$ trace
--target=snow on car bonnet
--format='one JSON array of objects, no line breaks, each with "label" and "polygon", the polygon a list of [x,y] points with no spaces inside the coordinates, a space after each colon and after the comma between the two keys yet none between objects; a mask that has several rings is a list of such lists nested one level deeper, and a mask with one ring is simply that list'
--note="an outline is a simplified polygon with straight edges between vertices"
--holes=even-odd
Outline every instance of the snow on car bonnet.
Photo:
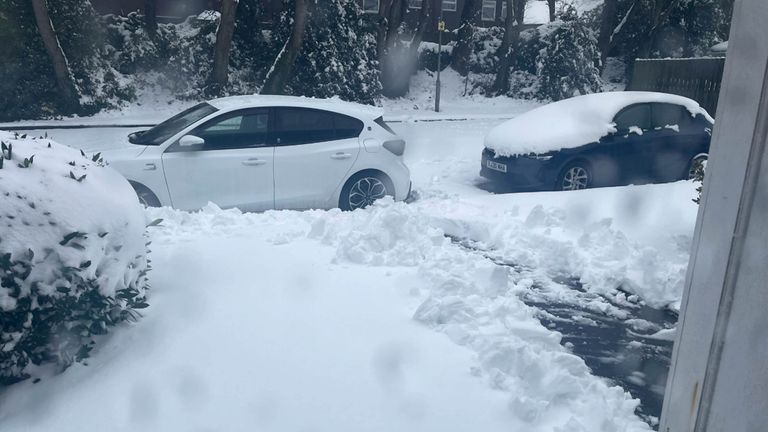
[{"label": "snow on car bonnet", "polygon": [[647,92],[608,92],[579,96],[556,102],[537,108],[503,123],[491,130],[485,138],[485,146],[495,151],[498,156],[510,156],[533,153],[538,154],[579,146],[597,141],[602,137],[616,131],[613,121],[614,116],[625,107],[632,104],[654,102],[675,104],[685,106],[692,115],[703,114],[708,120],[714,121],[699,104],[690,99],[680,96],[663,93]]}]

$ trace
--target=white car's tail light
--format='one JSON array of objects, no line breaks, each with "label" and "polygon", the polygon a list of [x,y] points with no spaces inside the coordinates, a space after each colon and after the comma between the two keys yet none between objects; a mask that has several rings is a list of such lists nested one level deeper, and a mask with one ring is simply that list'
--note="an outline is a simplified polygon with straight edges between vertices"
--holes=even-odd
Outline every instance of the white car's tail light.
[{"label": "white car's tail light", "polygon": [[392,153],[398,156],[402,156],[404,152],[405,148],[405,140],[390,140],[383,143],[383,147]]}]

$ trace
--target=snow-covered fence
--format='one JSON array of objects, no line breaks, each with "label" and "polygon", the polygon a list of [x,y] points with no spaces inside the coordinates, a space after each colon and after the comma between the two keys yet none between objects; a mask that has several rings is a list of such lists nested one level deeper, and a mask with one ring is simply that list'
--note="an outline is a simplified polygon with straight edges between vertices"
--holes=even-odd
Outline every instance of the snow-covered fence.
[{"label": "snow-covered fence", "polygon": [[90,156],[46,139],[35,139],[0,131],[0,302],[0,386],[28,378],[32,364],[57,363],[61,368],[87,357],[95,344],[94,337],[107,333],[109,327],[138,317],[136,310],[147,306],[145,299],[148,266],[144,214],[130,185],[117,172],[105,165],[97,155]]},{"label": "snow-covered fence", "polygon": [[712,115],[716,112],[725,59],[721,58],[686,58],[684,59],[637,59],[634,63],[634,67],[631,80],[627,90],[650,91],[655,91],[675,94],[687,97],[696,101]]}]

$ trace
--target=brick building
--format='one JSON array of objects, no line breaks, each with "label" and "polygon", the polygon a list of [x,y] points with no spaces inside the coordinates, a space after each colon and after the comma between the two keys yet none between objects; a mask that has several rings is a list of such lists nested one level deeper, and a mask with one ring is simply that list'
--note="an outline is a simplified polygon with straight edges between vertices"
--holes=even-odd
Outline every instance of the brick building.
[{"label": "brick building", "polygon": [[[206,9],[214,9],[218,7],[219,0],[157,0],[157,14],[161,21],[178,21],[192,15],[196,15]],[[432,2],[432,8],[445,21],[447,30],[452,30],[457,28],[460,22],[461,13],[465,0],[428,0]],[[502,25],[506,14],[506,0],[482,0],[481,12],[476,24],[485,27],[496,25]],[[143,10],[145,0],[90,0],[94,8],[99,12],[105,14],[125,14],[135,11]],[[526,9],[525,26],[536,26],[548,22],[548,8],[546,0],[529,0]],[[282,0],[263,0],[265,4],[264,17],[266,23],[283,8]],[[415,24],[419,17],[419,10],[422,4],[422,0],[408,0],[408,12],[405,18],[406,22]],[[381,0],[357,0],[366,14],[378,14]],[[425,40],[435,40],[437,35],[436,28],[430,28],[426,36]]]}]

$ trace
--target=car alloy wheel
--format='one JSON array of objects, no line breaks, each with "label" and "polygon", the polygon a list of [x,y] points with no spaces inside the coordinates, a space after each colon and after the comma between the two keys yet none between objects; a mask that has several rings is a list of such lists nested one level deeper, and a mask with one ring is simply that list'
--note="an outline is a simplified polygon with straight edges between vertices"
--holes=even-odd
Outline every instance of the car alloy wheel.
[{"label": "car alloy wheel", "polygon": [[562,177],[561,186],[561,190],[577,190],[586,189],[589,185],[589,173],[586,168],[578,165],[575,165],[568,168],[564,173]]},{"label": "car alloy wheel", "polygon": [[382,198],[387,195],[387,189],[385,184],[380,179],[373,177],[364,177],[357,180],[351,187],[348,198],[349,208],[352,210],[360,208],[364,208],[370,205],[377,200]]},{"label": "car alloy wheel", "polygon": [[687,179],[690,180],[695,180],[703,178],[706,168],[708,160],[708,155],[704,154],[701,154],[694,157],[691,161],[689,168]]}]

